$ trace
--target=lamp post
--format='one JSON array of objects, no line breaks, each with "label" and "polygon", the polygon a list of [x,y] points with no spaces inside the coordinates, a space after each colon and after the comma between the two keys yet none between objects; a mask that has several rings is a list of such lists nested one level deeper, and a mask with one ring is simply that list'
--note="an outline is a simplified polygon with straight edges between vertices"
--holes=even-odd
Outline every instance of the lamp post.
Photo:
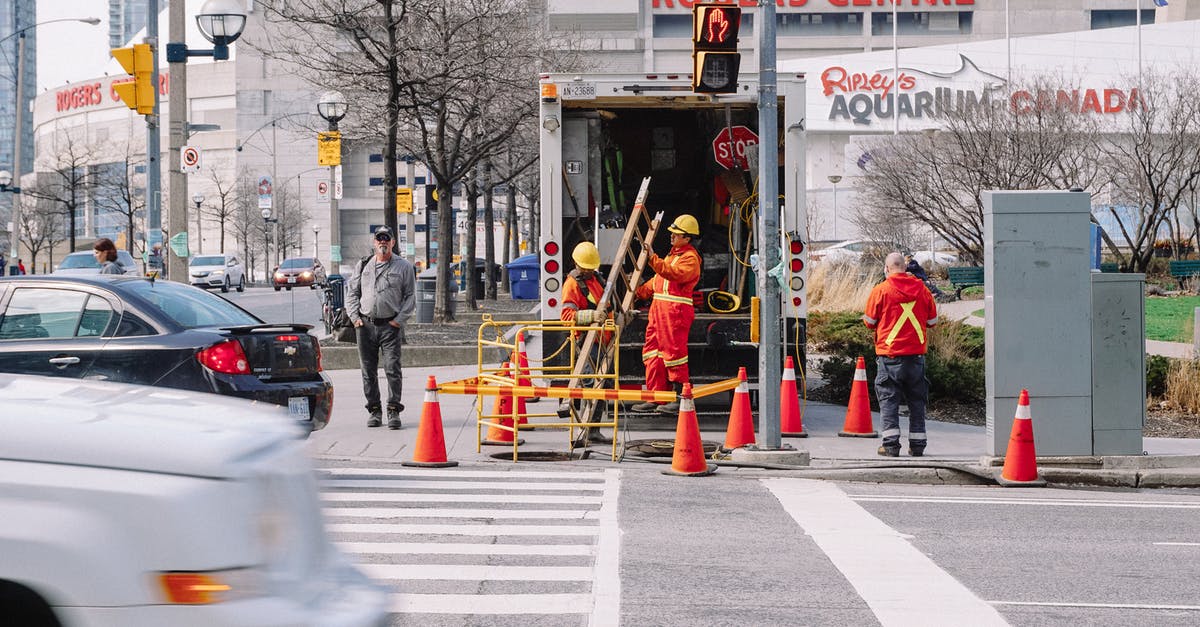
[{"label": "lamp post", "polygon": [[[340,249],[339,200],[338,172],[341,165],[331,165],[330,170],[330,232],[329,239],[330,245],[329,270],[333,273],[339,273],[339,268],[342,258]],[[333,132],[338,130],[338,122],[345,117],[348,111],[348,104],[344,95],[337,91],[327,91],[320,96],[317,106],[318,113],[328,122],[328,131]],[[336,162],[340,163],[340,153]]]},{"label": "lamp post", "polygon": [[196,193],[191,197],[196,206],[196,218],[197,232],[196,230],[197,239],[196,254],[202,254],[202,238],[201,215],[201,206],[204,200],[204,195],[200,193]]},{"label": "lamp post", "polygon": [[840,175],[830,175],[827,177],[833,186],[833,237],[836,241],[838,239],[837,230],[838,214],[837,207],[837,184],[844,178]]},{"label": "lamp post", "polygon": [[[276,236],[277,232],[278,218],[272,218],[272,210],[268,208],[261,209],[261,215],[264,220],[264,274],[268,283],[271,281],[271,261],[270,248],[271,232],[270,225],[275,224]],[[278,240],[275,245],[278,247]]]},{"label": "lamp post", "polygon": [[[187,232],[187,176],[181,170],[180,154],[186,140],[187,114],[186,64],[189,57],[207,56],[217,60],[228,60],[230,46],[241,34],[246,22],[245,3],[237,0],[207,0],[195,19],[200,32],[214,47],[210,50],[192,50],[184,43],[186,2],[174,2],[169,5],[169,40],[166,49],[170,71],[169,120],[169,166],[170,233]],[[176,255],[170,255],[168,265],[168,278],[187,277],[184,262]]]},{"label": "lamp post", "polygon": [[[13,172],[9,173],[10,181],[3,185],[3,191],[9,191],[15,194],[21,193],[18,187],[9,188],[9,183],[14,180],[19,184],[22,173],[22,145],[25,107],[23,102],[24,96],[24,65],[25,33],[39,26],[59,22],[80,22],[94,26],[100,24],[101,20],[95,17],[86,18],[62,18],[43,21],[21,28],[0,40],[0,45],[14,37],[18,37],[15,75],[16,81],[15,98],[16,102],[14,128]],[[19,199],[14,197],[12,201],[10,243],[9,256],[15,259],[19,257],[20,205]],[[4,269],[0,268],[0,274]]]},{"label": "lamp post", "polygon": [[311,226],[314,235],[313,244],[314,258],[319,258],[318,249],[318,245],[320,226],[314,222]]}]

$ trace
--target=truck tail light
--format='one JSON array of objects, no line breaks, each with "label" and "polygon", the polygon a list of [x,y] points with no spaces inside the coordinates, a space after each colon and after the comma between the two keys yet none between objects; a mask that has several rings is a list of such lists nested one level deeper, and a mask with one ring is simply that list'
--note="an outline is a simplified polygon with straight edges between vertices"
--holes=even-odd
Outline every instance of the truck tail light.
[{"label": "truck tail light", "polygon": [[544,249],[545,253],[550,256],[557,255],[559,251],[559,247],[557,243],[558,242],[550,241],[545,244]]},{"label": "truck tail light", "polygon": [[555,260],[552,259],[547,261],[545,265],[545,269],[548,274],[556,274],[559,269],[559,263]]},{"label": "truck tail light", "polygon": [[209,347],[198,352],[196,356],[198,361],[207,368],[216,372],[227,374],[250,374],[248,361],[241,344],[236,340],[228,340]]}]

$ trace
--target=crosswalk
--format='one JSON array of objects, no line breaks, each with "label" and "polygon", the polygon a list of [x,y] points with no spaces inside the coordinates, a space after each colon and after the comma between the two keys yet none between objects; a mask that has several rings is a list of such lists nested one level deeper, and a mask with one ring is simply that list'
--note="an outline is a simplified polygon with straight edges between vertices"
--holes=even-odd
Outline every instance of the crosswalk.
[{"label": "crosswalk", "polygon": [[318,469],[326,525],[335,542],[367,575],[391,588],[390,610],[406,623],[421,624],[421,615],[464,615],[486,623],[488,618],[506,615],[560,615],[564,624],[618,625],[620,603],[618,505],[620,471],[616,469],[576,472],[496,470],[361,468],[336,467]]}]

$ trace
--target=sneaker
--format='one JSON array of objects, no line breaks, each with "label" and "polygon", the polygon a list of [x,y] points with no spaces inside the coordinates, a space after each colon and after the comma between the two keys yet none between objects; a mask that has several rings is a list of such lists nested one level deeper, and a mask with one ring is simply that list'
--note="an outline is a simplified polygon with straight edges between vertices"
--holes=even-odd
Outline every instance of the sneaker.
[{"label": "sneaker", "polygon": [[912,457],[922,457],[924,453],[925,447],[916,447],[910,446],[909,450]]},{"label": "sneaker", "polygon": [[879,447],[877,452],[880,456],[891,457],[898,457],[900,449],[898,446],[894,447],[890,447],[885,445]]},{"label": "sneaker", "polygon": [[376,409],[374,410],[370,410],[370,416],[367,422],[367,427],[380,427],[382,424],[382,415],[380,410]]},{"label": "sneaker", "polygon": [[401,421],[398,414],[402,411],[402,407],[400,408],[388,408],[388,428],[394,430],[401,429]]},{"label": "sneaker", "polygon": [[643,402],[635,405],[630,408],[632,412],[639,413],[653,413],[657,411],[659,406],[658,404],[651,402]]},{"label": "sneaker", "polygon": [[680,404],[676,401],[657,406],[657,412],[662,414],[678,416]]}]

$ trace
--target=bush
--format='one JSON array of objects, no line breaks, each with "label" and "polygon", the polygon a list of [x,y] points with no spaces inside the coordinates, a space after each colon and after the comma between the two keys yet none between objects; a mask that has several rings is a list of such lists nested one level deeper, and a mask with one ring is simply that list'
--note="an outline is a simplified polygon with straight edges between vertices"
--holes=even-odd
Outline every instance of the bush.
[{"label": "bush", "polygon": [[1146,370],[1146,392],[1148,396],[1161,397],[1166,393],[1167,385],[1167,379],[1170,368],[1170,359],[1166,357],[1158,355],[1147,355],[1145,364]]}]

